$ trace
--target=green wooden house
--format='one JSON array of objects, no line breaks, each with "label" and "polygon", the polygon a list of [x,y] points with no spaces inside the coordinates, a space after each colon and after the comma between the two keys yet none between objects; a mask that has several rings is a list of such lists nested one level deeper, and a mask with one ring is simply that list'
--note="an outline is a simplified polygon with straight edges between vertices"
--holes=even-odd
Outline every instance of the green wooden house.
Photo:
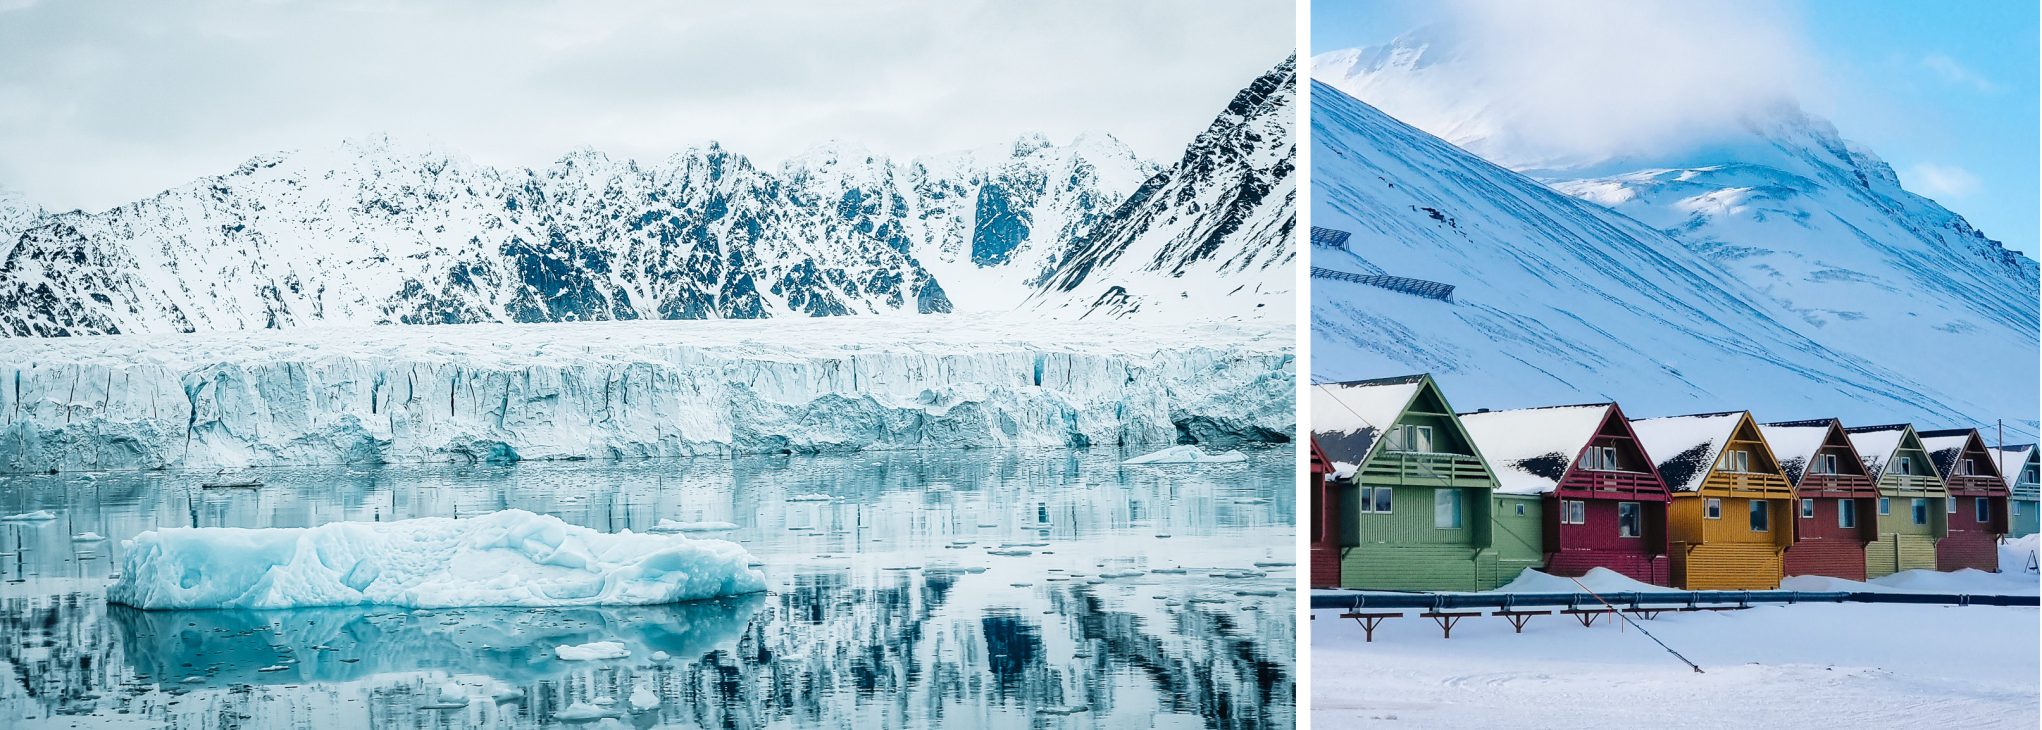
[{"label": "green wooden house", "polygon": [[1866,578],[1879,578],[1904,570],[1936,570],[1936,542],[1948,534],[1945,486],[1915,430],[1907,423],[1845,429],[1877,487],[1876,513],[1877,531],[1875,539],[1866,545]]},{"label": "green wooden house", "polygon": [[1486,590],[1513,580],[1522,569],[1542,564],[1542,511],[1539,496],[1496,494],[1497,480],[1436,383],[1427,374],[1316,385],[1311,400],[1313,435],[1332,466],[1329,503],[1339,505],[1335,519],[1340,588],[1391,590]]},{"label": "green wooden house", "polygon": [[2003,446],[1995,448],[2003,477],[2007,481],[2011,495],[2008,537],[2021,537],[2042,531],[2042,505],[2037,502],[2042,499],[2042,455],[2035,444]]}]

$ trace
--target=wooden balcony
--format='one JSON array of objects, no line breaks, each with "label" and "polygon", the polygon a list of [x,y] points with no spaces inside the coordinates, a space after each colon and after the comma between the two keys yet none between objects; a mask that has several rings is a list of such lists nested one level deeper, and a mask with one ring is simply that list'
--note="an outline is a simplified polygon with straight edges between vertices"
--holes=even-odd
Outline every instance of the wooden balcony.
[{"label": "wooden balcony", "polygon": [[1359,481],[1366,484],[1412,486],[1451,487],[1484,487],[1493,485],[1481,461],[1472,456],[1458,454],[1385,451],[1375,455],[1362,467]]}]

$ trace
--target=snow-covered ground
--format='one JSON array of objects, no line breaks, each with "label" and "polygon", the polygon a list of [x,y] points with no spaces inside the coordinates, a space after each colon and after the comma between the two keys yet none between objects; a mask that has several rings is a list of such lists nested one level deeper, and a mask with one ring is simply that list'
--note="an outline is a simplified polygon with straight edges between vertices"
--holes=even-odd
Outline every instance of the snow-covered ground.
[{"label": "snow-covered ground", "polygon": [[[1560,615],[1532,618],[1520,636],[1500,617],[1464,618],[1449,641],[1415,609],[1378,627],[1371,644],[1360,627],[1332,610],[1313,611],[1311,708],[1315,726],[1397,726],[1435,728],[1734,728],[1767,726],[2035,728],[2039,718],[2038,609],[1847,603],[1764,606],[1738,611],[1668,612],[1640,625],[1704,670],[1699,675],[1629,625],[1599,622],[1591,629]],[[2031,536],[2001,545],[2003,573],[1909,571],[1865,584],[1827,578],[1789,577],[1787,589],[2036,595],[2038,576],[2020,569],[2038,541]],[[1529,570],[1499,590],[1542,593],[1579,590],[1573,580]],[[1655,589],[1606,570],[1579,579],[1592,591],[1623,591]]]},{"label": "snow-covered ground", "polygon": [[801,319],[325,328],[184,335],[112,336],[0,340],[0,371],[12,371],[12,386],[0,389],[0,468],[10,472],[410,461],[642,457],[904,448],[1176,443],[1182,433],[1213,446],[1286,437],[1294,430],[1294,355],[1291,329],[1265,323],[1050,322],[1028,315],[805,318]]}]

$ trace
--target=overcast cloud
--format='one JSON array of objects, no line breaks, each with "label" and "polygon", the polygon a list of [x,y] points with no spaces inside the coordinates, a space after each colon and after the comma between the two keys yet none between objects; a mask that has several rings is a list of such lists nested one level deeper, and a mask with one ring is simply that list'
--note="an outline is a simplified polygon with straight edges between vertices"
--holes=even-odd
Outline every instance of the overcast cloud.
[{"label": "overcast cloud", "polygon": [[1058,2],[908,1],[675,3],[629,0],[588,3],[465,0],[430,4],[375,0],[320,2],[44,2],[0,0],[0,183],[51,209],[103,209],[226,169],[263,152],[332,145],[341,139],[379,133],[444,147],[488,164],[539,165],[581,145],[649,161],[713,139],[769,165],[829,138],[857,142],[883,154],[903,156],[978,147],[1039,130],[1062,142],[1083,131],[1109,131],[1152,160],[1172,159],[1241,86],[1291,53],[1295,27],[1291,0]]}]

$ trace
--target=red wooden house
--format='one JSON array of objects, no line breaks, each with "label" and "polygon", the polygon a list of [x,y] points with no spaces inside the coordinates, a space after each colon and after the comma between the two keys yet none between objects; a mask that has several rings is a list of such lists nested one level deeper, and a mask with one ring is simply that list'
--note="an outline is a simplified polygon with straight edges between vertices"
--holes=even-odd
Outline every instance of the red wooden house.
[{"label": "red wooden house", "polygon": [[1499,479],[1496,493],[1542,496],[1545,572],[1576,577],[1601,566],[1638,580],[1661,585],[1670,585],[1666,515],[1671,497],[1653,461],[1644,450],[1619,407],[1611,403],[1463,413],[1458,416]]},{"label": "red wooden house", "polygon": [[1311,586],[1317,588],[1338,588],[1340,581],[1340,562],[1338,541],[1338,496],[1327,486],[1327,479],[1334,469],[1315,438],[1310,440],[1310,489],[1308,493],[1311,511],[1311,552],[1310,556]]},{"label": "red wooden house", "polygon": [[1863,461],[1839,421],[1833,418],[1764,424],[1760,429],[1795,491],[1792,513],[1793,540],[1784,557],[1784,575],[1820,575],[1860,581],[1867,580],[1866,545],[1877,539],[1878,522],[1875,517],[1879,492]]},{"label": "red wooden house", "polygon": [[1968,568],[1998,572],[1998,539],[2008,532],[2008,486],[2000,472],[1996,455],[1988,450],[1976,429],[1966,428],[1919,432],[1919,436],[1933,463],[1944,479],[1949,495],[1947,503],[1949,534],[1936,544],[1937,570],[1948,571]]}]

